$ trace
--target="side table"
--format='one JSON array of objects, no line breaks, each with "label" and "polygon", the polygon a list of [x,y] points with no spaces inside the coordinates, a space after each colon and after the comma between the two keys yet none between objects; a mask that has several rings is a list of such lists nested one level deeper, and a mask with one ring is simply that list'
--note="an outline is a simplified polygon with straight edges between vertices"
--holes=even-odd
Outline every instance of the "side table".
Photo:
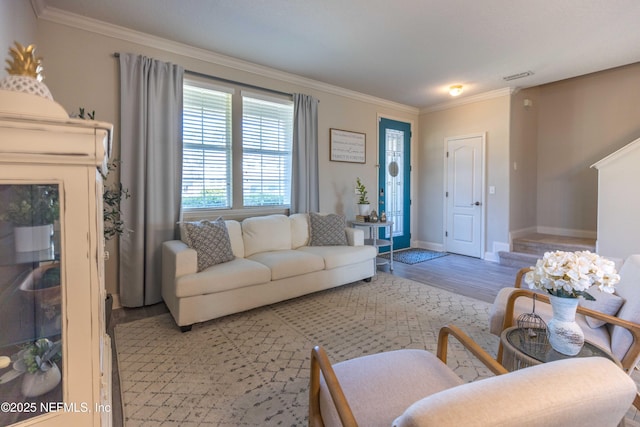
[{"label": "side table", "polygon": [[[352,226],[369,228],[369,238],[365,238],[365,244],[373,246],[378,250],[379,247],[389,246],[390,250],[390,256],[389,260],[379,257],[375,259],[376,266],[381,265],[389,264],[390,271],[393,271],[393,221],[378,222],[351,221]],[[378,233],[380,228],[389,228],[389,239],[378,239]]]},{"label": "side table", "polygon": [[[511,371],[551,361],[576,357],[587,357],[598,356],[610,359],[622,369],[622,366],[615,356],[587,340],[578,355],[574,356],[569,356],[559,353],[552,348],[546,337],[546,330],[514,327],[510,327],[503,331],[500,338],[503,346],[503,358],[501,363],[507,370]],[[533,331],[536,336],[531,336],[529,331]]]}]

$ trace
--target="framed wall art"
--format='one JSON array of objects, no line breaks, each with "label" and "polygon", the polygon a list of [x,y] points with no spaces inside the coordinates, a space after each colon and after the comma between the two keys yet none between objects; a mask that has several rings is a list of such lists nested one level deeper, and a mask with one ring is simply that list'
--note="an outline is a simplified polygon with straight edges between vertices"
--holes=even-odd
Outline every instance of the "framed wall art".
[{"label": "framed wall art", "polygon": [[366,134],[357,132],[354,132],[330,128],[330,160],[334,161],[356,163],[366,163]]}]

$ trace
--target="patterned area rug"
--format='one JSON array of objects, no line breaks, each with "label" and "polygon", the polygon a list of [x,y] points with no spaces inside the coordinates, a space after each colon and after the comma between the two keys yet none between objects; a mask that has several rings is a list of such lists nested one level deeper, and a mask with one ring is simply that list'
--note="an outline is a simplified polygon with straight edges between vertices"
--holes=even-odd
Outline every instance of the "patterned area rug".
[{"label": "patterned area rug", "polygon": [[[380,272],[370,283],[358,282],[281,303],[194,325],[191,332],[181,333],[169,314],[162,315],[115,326],[115,335],[126,426],[307,426],[309,365],[309,351],[317,343],[324,346],[333,362],[382,351],[404,348],[423,348],[435,352],[438,331],[441,326],[451,323],[460,327],[495,357],[499,338],[489,334],[487,327],[489,304],[385,273]],[[455,341],[450,341],[448,363],[467,382],[492,374]]]},{"label": "patterned area rug", "polygon": [[[394,251],[393,257],[394,261],[401,262],[407,264],[415,264],[449,255],[445,252],[438,252],[425,249],[417,248],[409,248],[409,249],[398,251]],[[388,259],[390,258],[390,253],[379,254],[380,257]]]}]

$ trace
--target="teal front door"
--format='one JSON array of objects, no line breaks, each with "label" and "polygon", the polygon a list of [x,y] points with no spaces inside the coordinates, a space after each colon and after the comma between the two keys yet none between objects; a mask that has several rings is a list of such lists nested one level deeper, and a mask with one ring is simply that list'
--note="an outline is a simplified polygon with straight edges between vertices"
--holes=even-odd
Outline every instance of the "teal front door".
[{"label": "teal front door", "polygon": [[[410,195],[410,156],[411,124],[390,119],[382,118],[379,121],[379,159],[380,164],[379,173],[378,205],[380,210],[379,215],[384,211],[388,221],[393,221],[393,246],[396,250],[410,247],[410,208],[411,204]],[[389,238],[384,235],[385,231],[381,230],[380,238]]]}]

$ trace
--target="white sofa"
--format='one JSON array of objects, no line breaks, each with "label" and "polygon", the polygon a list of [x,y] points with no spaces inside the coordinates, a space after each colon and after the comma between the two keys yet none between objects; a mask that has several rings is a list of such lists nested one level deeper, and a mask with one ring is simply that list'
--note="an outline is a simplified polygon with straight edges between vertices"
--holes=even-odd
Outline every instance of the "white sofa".
[{"label": "white sofa", "polygon": [[198,272],[198,253],[184,242],[176,240],[165,242],[162,249],[162,296],[177,324],[184,331],[190,330],[193,324],[224,316],[364,279],[370,279],[375,273],[376,248],[364,244],[363,230],[345,227],[346,245],[334,246],[309,246],[311,237],[310,216],[306,214],[295,214],[290,216],[278,215],[248,218],[241,222],[231,220],[225,221],[234,258],[230,261],[214,265]]}]

